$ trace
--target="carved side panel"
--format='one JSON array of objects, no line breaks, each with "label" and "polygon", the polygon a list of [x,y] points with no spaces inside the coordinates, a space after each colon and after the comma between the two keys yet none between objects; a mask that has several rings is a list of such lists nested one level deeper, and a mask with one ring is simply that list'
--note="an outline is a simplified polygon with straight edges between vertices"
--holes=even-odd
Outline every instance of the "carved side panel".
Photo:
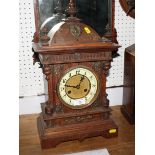
[{"label": "carved side panel", "polygon": [[110,111],[106,111],[108,112],[101,113],[101,112],[97,114],[92,114],[82,115],[74,116],[66,117],[64,114],[64,117],[58,118],[53,119],[52,117],[46,120],[45,121],[46,128],[57,127],[66,125],[75,124],[88,122],[92,121],[94,122],[100,120],[105,120],[109,119],[110,113]]},{"label": "carved side panel", "polygon": [[51,119],[53,118],[46,120],[45,119],[46,128],[57,127],[66,125],[75,124],[87,122],[94,121],[94,122],[98,120],[105,120],[109,118],[109,112],[104,112],[106,113],[92,114],[77,116],[64,117],[66,116],[62,117],[64,118]]},{"label": "carved side panel", "polygon": [[60,79],[60,78],[62,75],[64,71],[64,64],[55,64],[57,65],[53,65],[53,73],[52,71],[54,79],[53,80],[53,86],[54,84],[53,88],[53,92],[54,102],[55,108],[54,106],[55,112],[56,113],[62,113],[63,111],[63,106],[60,101],[58,97],[58,95],[57,88],[58,90],[57,86],[58,88],[58,83]]},{"label": "carved side panel", "polygon": [[107,98],[108,94],[107,96],[106,89],[106,83],[107,77],[109,73],[109,69],[111,68],[111,62],[109,61],[101,61],[100,64],[100,75],[99,73],[101,84],[100,82],[101,86],[100,99],[101,105],[102,105],[106,108],[110,107],[109,106],[109,100]]},{"label": "carved side panel", "polygon": [[46,103],[45,109],[45,113],[48,114],[52,115],[53,111],[53,92],[52,94],[53,89],[52,74],[50,65],[43,65],[43,73],[45,74],[47,82],[48,82],[48,101]]}]

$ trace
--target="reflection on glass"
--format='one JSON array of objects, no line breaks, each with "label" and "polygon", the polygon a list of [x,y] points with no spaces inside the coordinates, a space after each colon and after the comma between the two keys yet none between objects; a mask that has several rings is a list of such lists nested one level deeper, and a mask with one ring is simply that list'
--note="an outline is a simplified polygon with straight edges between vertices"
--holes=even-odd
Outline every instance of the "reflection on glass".
[{"label": "reflection on glass", "polygon": [[62,15],[56,14],[54,14],[53,16],[46,19],[41,26],[40,29],[41,30],[45,27],[49,30],[55,25],[67,17],[63,14]]},{"label": "reflection on glass", "polygon": [[105,32],[105,28],[108,22],[108,0],[76,0],[77,3],[76,3],[78,10],[77,16],[86,24],[91,26],[91,27],[97,31],[97,33],[101,35],[102,37]]},{"label": "reflection on glass", "polygon": [[[109,9],[108,11],[109,4],[108,4],[110,0],[76,0],[76,6],[78,11],[77,16],[79,18],[83,21],[82,22],[90,26],[97,31],[98,35],[99,33],[101,37],[102,36],[105,34],[106,30],[106,25],[108,24],[108,20],[110,22],[112,21],[108,19]],[[41,29],[45,26],[50,30],[54,25],[66,18],[65,13],[69,0],[38,0],[39,4],[39,15],[40,21],[39,26]]]},{"label": "reflection on glass", "polygon": [[63,12],[62,7],[62,0],[39,0],[40,18],[40,30],[42,30],[45,26],[49,32],[50,31],[54,25],[55,25],[61,21],[66,18],[66,15],[61,12]]}]

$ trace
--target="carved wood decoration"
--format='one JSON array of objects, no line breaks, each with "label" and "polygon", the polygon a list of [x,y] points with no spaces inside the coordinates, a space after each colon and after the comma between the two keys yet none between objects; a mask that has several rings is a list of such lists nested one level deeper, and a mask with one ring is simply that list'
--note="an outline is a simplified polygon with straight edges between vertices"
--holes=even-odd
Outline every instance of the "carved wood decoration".
[{"label": "carved wood decoration", "polygon": [[[53,147],[62,142],[77,139],[81,141],[89,137],[99,136],[100,135],[107,138],[118,136],[118,126],[110,119],[111,109],[109,106],[109,100],[107,99],[106,88],[106,78],[108,75],[109,70],[111,66],[112,56],[112,52],[117,50],[120,46],[114,43],[109,40],[103,39],[90,27],[82,23],[78,18],[74,17],[76,10],[74,1],[70,0],[67,9],[69,16],[65,21],[61,21],[55,26],[59,26],[57,29],[53,28],[47,37],[46,30],[41,35],[38,44],[34,40],[33,46],[34,58],[34,62],[40,62],[44,74],[48,83],[48,101],[45,103],[41,103],[41,107],[42,111],[39,116],[37,122],[41,145],[42,149]],[[66,93],[71,93],[71,91],[81,93],[80,91],[84,91],[89,93],[83,93],[85,97],[79,97],[75,94],[70,96]],[[72,83],[72,85],[66,85],[67,80],[63,82],[62,77],[66,76]],[[61,89],[65,92],[64,96],[67,96],[70,100],[70,102],[63,99],[61,95]],[[69,71],[73,69],[79,69],[81,66],[82,70],[78,71],[72,75]],[[95,87],[96,92],[92,98],[93,92],[90,93],[92,87]],[[98,80],[95,86],[94,80],[90,80],[94,76]],[[77,79],[73,81],[69,78],[75,79],[74,76],[77,76]],[[86,85],[87,82],[87,89],[84,89]],[[92,100],[87,101],[88,97]],[[84,69],[88,71],[84,73]],[[70,86],[73,89],[69,90]],[[78,77],[80,77],[79,82],[78,81]]]},{"label": "carved wood decoration", "polygon": [[[86,21],[84,23],[88,24],[91,23],[92,25],[93,26],[93,23],[97,20],[96,26],[93,27],[94,29],[98,29],[97,26],[99,26],[99,29],[98,32],[101,37],[105,37],[116,43],[117,43],[117,34],[116,30],[114,26],[115,10],[115,0],[97,0],[99,1],[94,0],[94,1],[87,0],[81,1],[83,0],[77,0],[75,1],[77,8],[78,6],[78,11],[76,15],[77,16],[82,20]],[[54,23],[60,21],[60,19],[66,18],[65,17],[64,13],[65,15],[67,11],[66,5],[67,6],[69,0],[56,0],[58,1],[52,0],[46,0],[46,3],[44,4],[43,0],[37,1],[39,0],[34,0],[34,8],[35,20],[35,24],[36,32],[34,36],[34,42],[38,42],[39,40],[40,28],[44,18],[46,17],[49,18],[54,13],[55,13],[54,17],[56,17],[56,20],[54,20]],[[52,26],[49,27],[53,27],[53,23],[51,22],[50,22]],[[105,17],[104,18],[103,14],[106,13]],[[103,23],[102,25],[103,19],[105,23]],[[46,7],[48,7],[47,10],[46,12]],[[49,10],[51,10],[50,14],[49,11]],[[96,16],[97,14],[97,18],[96,20]],[[49,7],[54,6],[51,8]],[[102,20],[102,22],[99,21]],[[40,13],[39,11],[40,9]],[[89,12],[90,10],[90,14]]]}]

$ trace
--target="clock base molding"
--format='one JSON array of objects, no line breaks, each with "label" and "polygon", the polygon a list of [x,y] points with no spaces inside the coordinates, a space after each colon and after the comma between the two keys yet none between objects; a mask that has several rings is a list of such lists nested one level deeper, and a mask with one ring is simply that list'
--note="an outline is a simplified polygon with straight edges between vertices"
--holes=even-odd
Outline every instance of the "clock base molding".
[{"label": "clock base molding", "polygon": [[59,144],[66,141],[79,140],[80,142],[87,138],[98,136],[101,136],[107,138],[117,137],[118,135],[118,129],[117,125],[113,122],[113,120],[109,118],[110,119],[105,120],[93,121],[82,123],[74,124],[58,127],[48,128],[46,127],[44,122],[42,119],[42,112],[39,117],[37,119],[37,125],[40,138],[40,141],[42,149],[47,149],[53,147],[55,147]]}]

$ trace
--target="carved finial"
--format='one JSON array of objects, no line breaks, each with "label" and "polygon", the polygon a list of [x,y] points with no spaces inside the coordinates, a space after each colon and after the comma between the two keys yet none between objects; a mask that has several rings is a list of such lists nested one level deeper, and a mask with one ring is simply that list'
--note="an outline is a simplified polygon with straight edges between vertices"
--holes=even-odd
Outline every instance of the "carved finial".
[{"label": "carved finial", "polygon": [[106,29],[105,35],[104,33],[104,37],[102,37],[102,41],[107,42],[111,42],[112,38],[111,39],[112,35],[111,32],[112,34],[111,29],[111,25],[108,23],[106,26],[105,31]]},{"label": "carved finial", "polygon": [[77,10],[75,4],[75,0],[70,0],[67,8],[66,11],[70,16],[70,17],[74,17],[77,12]]},{"label": "carved finial", "polygon": [[56,6],[56,8],[54,9],[56,13],[61,14],[62,12],[62,0],[58,0]]},{"label": "carved finial", "polygon": [[42,34],[41,35],[40,39],[43,46],[47,46],[48,45],[48,41],[51,39],[47,36],[48,30],[45,26],[41,31]]}]

